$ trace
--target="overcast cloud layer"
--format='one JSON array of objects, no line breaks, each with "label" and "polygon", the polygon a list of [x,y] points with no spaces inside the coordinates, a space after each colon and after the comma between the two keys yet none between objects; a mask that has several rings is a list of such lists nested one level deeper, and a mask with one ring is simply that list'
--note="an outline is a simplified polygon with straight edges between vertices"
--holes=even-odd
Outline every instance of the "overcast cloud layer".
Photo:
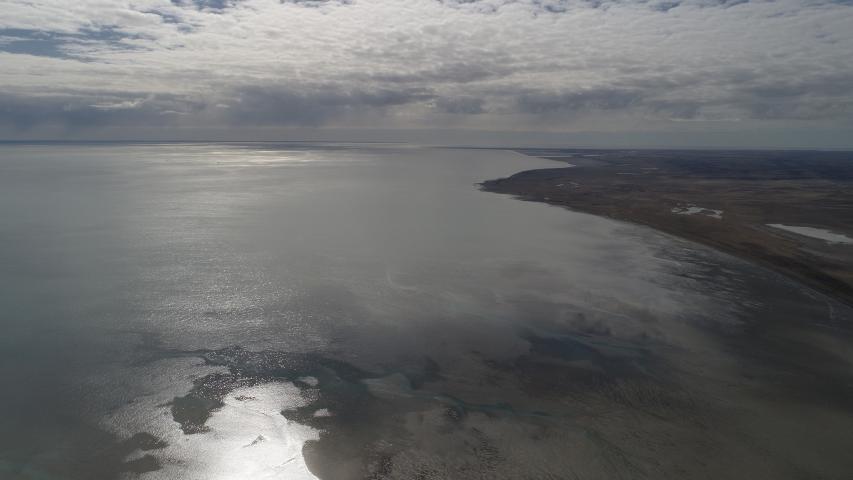
[{"label": "overcast cloud layer", "polygon": [[589,0],[221,0],[0,0],[0,138],[74,137],[103,139],[103,132],[119,132],[124,137],[180,137],[181,132],[206,132],[230,138],[276,138],[277,132],[366,130],[391,131],[492,131],[556,135],[633,135],[646,131],[665,139],[687,133],[702,143],[702,132],[721,132],[746,138],[775,132],[806,144],[853,145],[853,1]]}]

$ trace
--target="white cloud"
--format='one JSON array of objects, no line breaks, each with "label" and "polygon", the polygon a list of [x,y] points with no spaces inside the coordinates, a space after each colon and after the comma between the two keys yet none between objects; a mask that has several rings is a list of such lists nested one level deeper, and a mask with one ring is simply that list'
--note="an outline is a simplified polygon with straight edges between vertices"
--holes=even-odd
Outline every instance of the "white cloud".
[{"label": "white cloud", "polygon": [[[438,0],[248,0],[214,1],[0,0],[0,49],[15,53],[0,53],[0,90],[20,109],[50,99],[43,118],[30,118],[27,123],[81,121],[98,115],[85,109],[126,111],[120,120],[145,124],[145,115],[181,112],[173,121],[188,125],[266,124],[361,125],[367,118],[383,127],[428,127],[458,125],[472,128],[573,130],[600,124],[601,128],[626,129],[683,124],[683,120],[745,123],[830,121],[838,125],[853,125],[853,7],[843,2],[790,0],[734,2],[703,0],[682,1]],[[60,55],[28,55],[25,46],[48,42]],[[51,114],[53,106],[63,104],[86,113],[68,118]],[[15,108],[7,107],[6,123],[14,122]],[[8,50],[18,37],[22,48]]]}]

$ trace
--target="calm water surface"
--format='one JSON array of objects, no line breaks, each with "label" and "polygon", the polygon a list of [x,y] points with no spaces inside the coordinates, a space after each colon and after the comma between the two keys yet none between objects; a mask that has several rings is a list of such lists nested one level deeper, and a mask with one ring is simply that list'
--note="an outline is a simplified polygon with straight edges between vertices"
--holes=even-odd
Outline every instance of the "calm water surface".
[{"label": "calm water surface", "polygon": [[510,152],[381,145],[211,144],[151,145],[0,145],[0,409],[0,479],[509,478],[841,478],[853,471],[853,414],[849,309],[775,275],[712,251],[641,228],[477,190],[477,182],[555,163]]}]

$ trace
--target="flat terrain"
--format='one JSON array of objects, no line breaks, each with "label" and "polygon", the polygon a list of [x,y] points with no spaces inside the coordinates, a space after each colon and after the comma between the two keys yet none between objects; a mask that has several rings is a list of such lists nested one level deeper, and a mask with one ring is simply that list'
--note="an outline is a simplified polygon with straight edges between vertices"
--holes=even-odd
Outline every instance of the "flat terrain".
[{"label": "flat terrain", "polygon": [[[515,195],[523,199],[564,206],[571,209],[649,226],[762,264],[853,305],[853,244],[844,239],[853,239],[853,152],[776,151],[697,151],[557,150],[520,150],[525,154],[568,162],[568,167],[525,171],[507,178],[483,182],[483,190]],[[827,239],[802,234],[820,232],[808,229],[795,233],[777,225],[821,229]]]}]

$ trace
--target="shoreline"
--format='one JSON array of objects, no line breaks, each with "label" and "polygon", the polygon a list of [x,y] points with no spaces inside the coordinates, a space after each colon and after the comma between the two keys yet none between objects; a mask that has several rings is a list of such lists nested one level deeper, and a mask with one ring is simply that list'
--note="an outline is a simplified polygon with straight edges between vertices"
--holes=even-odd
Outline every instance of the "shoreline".
[{"label": "shoreline", "polygon": [[823,229],[837,235],[853,237],[853,152],[755,151],[665,151],[552,149],[516,150],[523,154],[567,163],[565,167],[521,171],[508,177],[484,181],[479,185],[482,191],[512,195],[521,200],[540,202],[640,225],[704,245],[772,269],[853,307],[853,245],[831,242],[775,228],[771,225],[781,224]]}]

